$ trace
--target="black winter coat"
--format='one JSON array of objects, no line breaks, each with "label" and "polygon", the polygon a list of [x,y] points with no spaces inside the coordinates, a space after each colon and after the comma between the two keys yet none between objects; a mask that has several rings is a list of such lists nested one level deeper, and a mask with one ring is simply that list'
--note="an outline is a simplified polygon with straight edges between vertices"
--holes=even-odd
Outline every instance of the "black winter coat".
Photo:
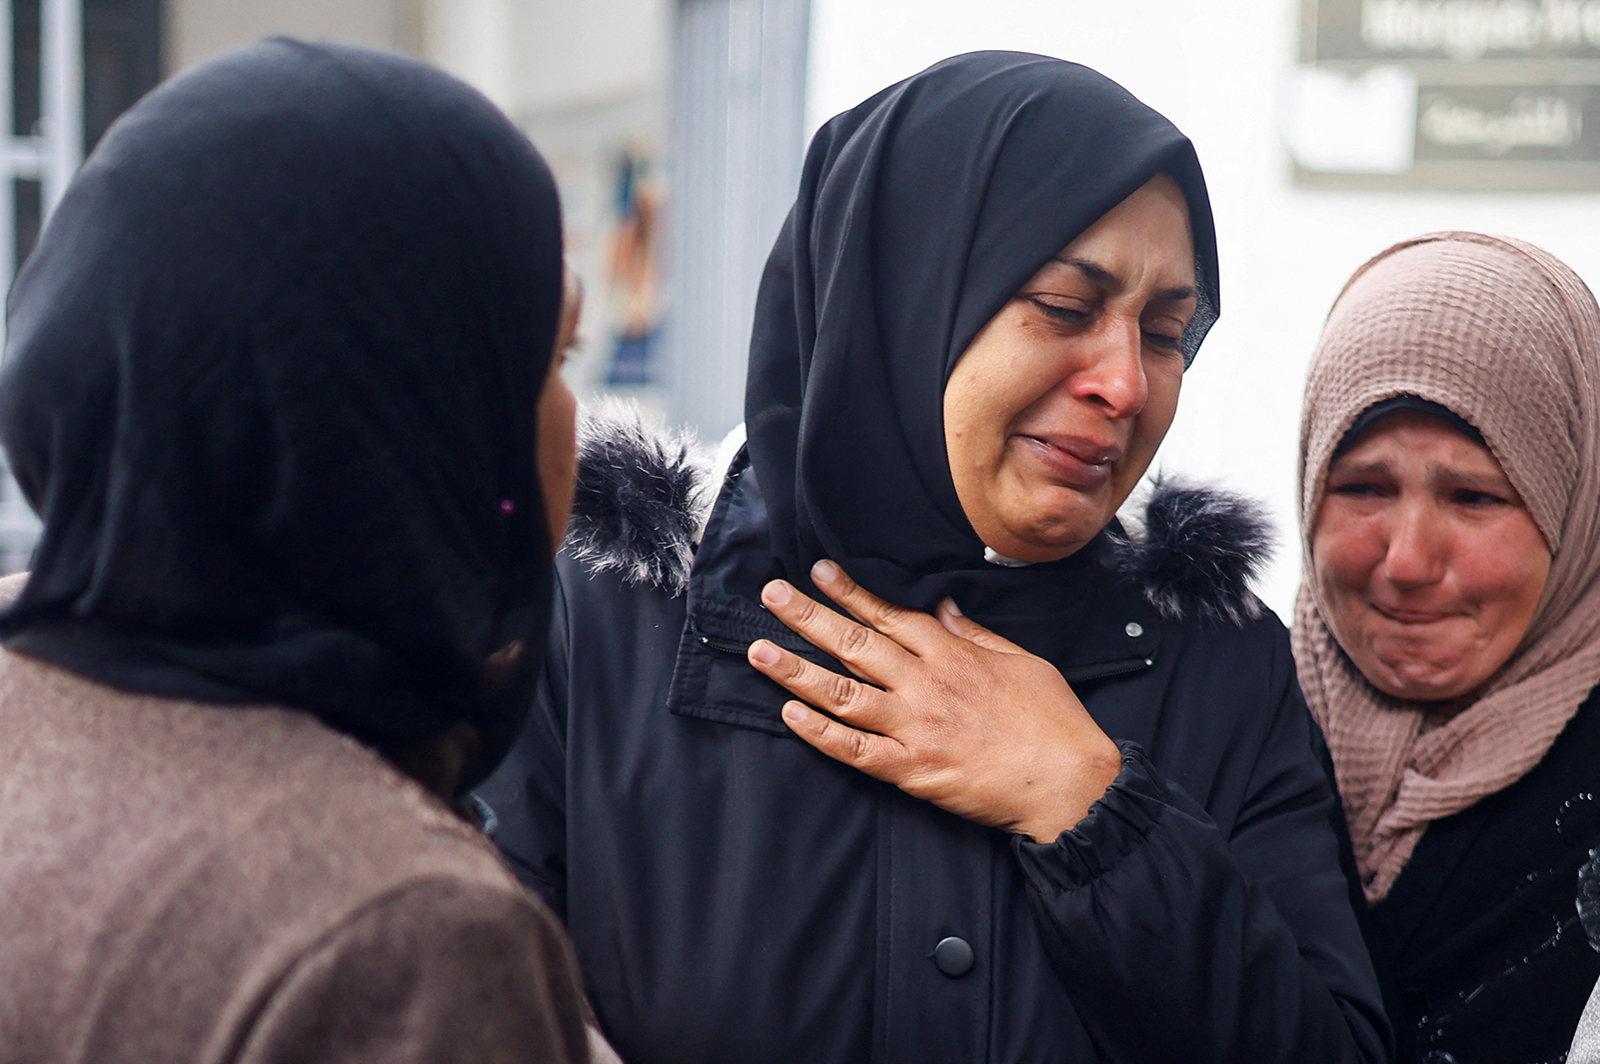
[{"label": "black winter coat", "polygon": [[[1058,665],[1095,718],[1125,752],[1122,773],[1085,819],[1049,846],[976,825],[833,761],[791,736],[778,715],[785,696],[744,661],[749,634],[719,628],[718,581],[737,566],[765,564],[759,494],[737,460],[702,543],[687,596],[674,592],[672,544],[655,544],[652,558],[579,542],[588,563],[561,559],[557,618],[539,705],[507,763],[482,792],[502,821],[498,841],[529,884],[567,919],[601,1025],[629,1064],[942,1064],[946,1062],[1295,1062],[1384,1060],[1387,1029],[1340,856],[1341,814],[1328,782],[1325,749],[1299,695],[1285,631],[1270,614],[1239,624],[1165,619],[1139,584],[1116,573],[1118,550],[1107,535],[1085,549],[1083,608],[1060,622],[1074,630],[1076,651]],[[675,523],[669,514],[623,514],[613,539]]]},{"label": "black winter coat", "polygon": [[1401,1064],[1545,1064],[1562,1059],[1600,971],[1600,772],[1600,694],[1592,693],[1537,766],[1513,784],[1454,815],[1430,824],[1388,895],[1372,909],[1368,940],[1387,986]]}]

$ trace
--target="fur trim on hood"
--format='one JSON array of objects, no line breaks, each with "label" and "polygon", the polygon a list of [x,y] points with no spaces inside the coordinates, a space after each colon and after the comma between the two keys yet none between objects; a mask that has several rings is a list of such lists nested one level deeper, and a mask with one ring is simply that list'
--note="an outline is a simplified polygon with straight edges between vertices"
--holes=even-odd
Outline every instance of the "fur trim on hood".
[{"label": "fur trim on hood", "polygon": [[[695,550],[724,468],[737,447],[714,450],[700,445],[692,433],[668,433],[644,426],[634,405],[609,399],[580,417],[579,467],[573,512],[563,547],[591,572],[619,571],[627,584],[655,586],[676,596],[686,590]],[[1140,517],[1124,513],[1124,526],[1143,528],[1117,536],[1117,571],[1141,586],[1148,600],[1166,620],[1238,625],[1260,616],[1263,606],[1249,587],[1272,553],[1271,521],[1257,504],[1229,492],[1156,479]]]}]

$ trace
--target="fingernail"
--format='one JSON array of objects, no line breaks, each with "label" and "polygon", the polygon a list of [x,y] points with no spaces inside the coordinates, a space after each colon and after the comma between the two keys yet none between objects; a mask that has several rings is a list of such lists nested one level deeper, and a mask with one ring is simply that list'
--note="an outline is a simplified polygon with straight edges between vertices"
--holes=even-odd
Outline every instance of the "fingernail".
[{"label": "fingernail", "polygon": [[963,616],[962,612],[952,598],[948,597],[943,600],[943,606],[950,615],[958,617]]},{"label": "fingernail", "polygon": [[763,593],[764,600],[772,605],[779,606],[785,605],[792,599],[792,589],[785,581],[775,580],[764,586]]},{"label": "fingernail", "polygon": [[795,724],[801,723],[805,718],[806,710],[800,704],[793,702],[788,702],[783,706],[782,715],[785,720],[790,723]]},{"label": "fingernail", "polygon": [[829,583],[835,580],[841,574],[837,565],[829,560],[823,559],[814,564],[811,571],[813,579],[817,584]]},{"label": "fingernail", "polygon": [[779,651],[774,644],[764,640],[760,640],[752,644],[750,650],[750,656],[755,662],[765,665],[771,665],[777,663],[780,657]]}]

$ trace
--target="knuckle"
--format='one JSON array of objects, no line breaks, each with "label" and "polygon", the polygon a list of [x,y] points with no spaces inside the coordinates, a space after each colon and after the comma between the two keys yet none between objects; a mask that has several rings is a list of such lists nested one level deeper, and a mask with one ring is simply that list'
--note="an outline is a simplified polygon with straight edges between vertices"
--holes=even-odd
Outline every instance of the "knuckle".
[{"label": "knuckle", "polygon": [[876,623],[881,630],[888,631],[896,631],[904,628],[908,619],[911,615],[908,611],[898,606],[879,600],[876,608],[877,618]]},{"label": "knuckle", "polygon": [[798,596],[793,604],[794,623],[801,625],[809,625],[815,623],[819,612],[819,605],[808,598]]},{"label": "knuckle", "polygon": [[858,700],[860,689],[859,683],[845,676],[834,674],[828,684],[828,694],[832,705],[842,712],[852,709]]},{"label": "knuckle", "polygon": [[870,630],[862,626],[852,624],[846,628],[840,640],[840,648],[844,656],[858,656],[865,653],[870,648],[873,634]]},{"label": "knuckle", "polygon": [[786,651],[781,663],[781,676],[786,685],[790,682],[802,682],[806,678],[808,663],[798,656]]},{"label": "knuckle", "polygon": [[847,738],[847,747],[851,760],[864,768],[875,763],[872,736],[864,732],[851,730]]}]

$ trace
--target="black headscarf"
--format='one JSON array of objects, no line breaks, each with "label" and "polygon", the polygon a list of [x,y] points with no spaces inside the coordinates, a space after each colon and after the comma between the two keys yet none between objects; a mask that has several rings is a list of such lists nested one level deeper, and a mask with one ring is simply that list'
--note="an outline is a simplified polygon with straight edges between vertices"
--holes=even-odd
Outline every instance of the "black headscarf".
[{"label": "black headscarf", "polygon": [[[1186,196],[1196,251],[1199,307],[1183,340],[1187,362],[1216,317],[1219,308],[1214,231],[1202,173],[1190,142],[1172,124],[1104,76],[1076,64],[1024,53],[980,52],[947,59],[831,120],[814,138],[806,159],[798,199],[775,245],[758,294],[746,402],[750,457],[767,507],[777,572],[807,587],[809,565],[822,556],[834,559],[867,588],[901,605],[927,610],[949,593],[973,616],[1061,606],[1044,572],[1087,563],[1083,557],[1017,571],[990,565],[957,497],[946,458],[941,396],[953,365],[979,331],[1051,257],[1160,171],[1172,175]],[[1016,600],[1018,594],[1042,598],[1031,607]]]},{"label": "black headscarf", "polygon": [[[275,39],[228,54],[153,91],[108,132],[53,216],[10,295],[8,360],[0,377],[0,435],[22,489],[45,523],[31,578],[0,624],[5,644],[120,689],[223,703],[274,703],[310,710],[333,726],[386,749],[429,740],[463,720],[484,740],[466,785],[497,763],[521,723],[524,679],[548,624],[551,551],[535,464],[535,406],[552,354],[562,290],[559,208],[551,176],[535,150],[493,105],[459,81],[413,60],[365,50]],[[529,648],[516,668],[493,654],[517,642]]]}]

